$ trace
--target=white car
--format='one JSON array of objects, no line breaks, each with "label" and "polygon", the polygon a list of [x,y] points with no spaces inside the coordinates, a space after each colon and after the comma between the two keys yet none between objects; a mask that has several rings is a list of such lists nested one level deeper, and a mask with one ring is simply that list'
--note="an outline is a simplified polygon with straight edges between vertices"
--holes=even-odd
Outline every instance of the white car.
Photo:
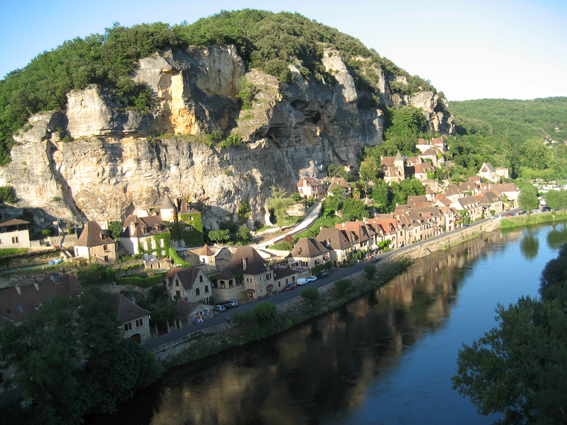
[{"label": "white car", "polygon": [[299,278],[296,283],[298,286],[302,286],[307,284],[308,283],[309,283],[308,279],[304,278]]},{"label": "white car", "polygon": [[315,276],[310,276],[310,277],[306,279],[308,283],[311,282],[318,280],[317,279],[317,277]]}]

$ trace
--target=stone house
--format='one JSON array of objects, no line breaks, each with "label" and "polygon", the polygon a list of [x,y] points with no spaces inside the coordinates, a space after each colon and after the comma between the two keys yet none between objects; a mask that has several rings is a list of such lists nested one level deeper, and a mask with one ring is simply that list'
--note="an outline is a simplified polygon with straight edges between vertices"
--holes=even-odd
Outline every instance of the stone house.
[{"label": "stone house", "polygon": [[27,221],[16,219],[0,220],[0,249],[25,248],[30,248],[29,228],[28,230],[29,221]]},{"label": "stone house", "polygon": [[[233,278],[236,286],[237,279],[242,279],[241,296],[230,298],[242,299],[247,298],[258,299],[263,298],[271,294],[274,289],[274,279],[273,272],[260,255],[252,246],[244,246],[237,249],[229,263],[221,273],[217,279],[217,289],[223,289],[222,285],[230,285],[230,282]],[[218,288],[219,284],[222,287]]]},{"label": "stone house", "polygon": [[298,191],[301,196],[306,199],[309,198],[321,199],[325,197],[327,192],[327,188],[326,183],[319,179],[310,177],[301,177],[297,184]]},{"label": "stone house", "polygon": [[501,179],[499,174],[497,173],[495,168],[489,163],[483,163],[478,173],[477,174],[478,177],[484,178],[490,181],[495,183],[499,183]]},{"label": "stone house", "polygon": [[397,219],[391,214],[379,214],[377,217],[364,219],[364,222],[374,227],[380,236],[377,240],[377,242],[383,242],[387,240],[391,240],[390,246],[393,248],[397,248],[404,246],[405,236],[405,231]]},{"label": "stone house", "polygon": [[338,228],[344,231],[350,243],[353,250],[361,250],[368,251],[371,247],[376,245],[376,234],[373,228],[371,232],[370,232],[364,221],[345,222],[334,225]]},{"label": "stone house", "polygon": [[107,299],[112,305],[117,315],[117,319],[120,324],[123,338],[129,338],[139,343],[144,343],[150,339],[150,328],[149,324],[150,316],[150,312],[140,307],[123,295],[118,293],[107,293]]},{"label": "stone house", "polygon": [[472,196],[465,196],[452,203],[451,207],[455,208],[460,211],[466,211],[471,220],[476,220],[482,217],[482,208],[476,199]]},{"label": "stone house", "polygon": [[345,197],[350,197],[352,193],[352,189],[351,187],[346,180],[342,177],[333,177],[330,184],[327,192],[332,193],[334,189],[338,188],[336,187],[341,187],[345,189]]},{"label": "stone house", "polygon": [[444,162],[444,159],[442,155],[442,151],[436,148],[432,147],[425,151],[421,155],[424,160],[431,160],[431,162],[435,167],[439,166],[439,164]]},{"label": "stone house", "polygon": [[496,167],[496,172],[500,177],[508,179],[509,177],[509,172],[508,168],[502,167]]},{"label": "stone house", "polygon": [[170,231],[165,225],[161,217],[157,216],[138,217],[137,215],[131,215],[124,221],[122,232],[120,235],[120,243],[128,255],[132,255],[144,253],[146,259],[166,256],[169,246]]},{"label": "stone house", "polygon": [[415,178],[421,181],[426,180],[429,178],[429,173],[435,173],[435,168],[432,164],[428,163],[419,163],[421,164],[416,164],[414,167],[414,174]]},{"label": "stone house", "polygon": [[503,200],[505,198],[510,201],[512,201],[517,207],[520,191],[516,184],[512,183],[505,183],[503,184],[490,184],[487,189],[492,191],[493,190],[498,191]]},{"label": "stone house", "polygon": [[289,268],[278,268],[274,270],[274,291],[281,291],[289,284],[296,282],[299,277],[299,272],[293,269]]},{"label": "stone house", "polygon": [[338,228],[322,228],[316,238],[323,246],[330,250],[331,260],[335,266],[342,263],[347,259],[348,255],[353,249],[345,231]]},{"label": "stone house", "polygon": [[75,257],[100,260],[105,262],[116,261],[117,257],[116,243],[109,235],[107,230],[103,230],[96,221],[89,221],[85,226],[77,242],[74,247],[74,253]]},{"label": "stone house", "polygon": [[491,191],[486,191],[481,194],[474,197],[478,202],[485,212],[485,217],[491,217],[490,211],[493,210],[495,215],[501,213],[504,209],[503,203],[501,198]]},{"label": "stone house", "polygon": [[389,184],[392,182],[396,182],[399,183],[406,178],[406,167],[405,160],[399,151],[395,157],[381,157],[381,165],[384,171],[384,181]]},{"label": "stone house", "polygon": [[453,184],[449,184],[445,189],[442,193],[442,194],[452,202],[454,202],[458,199],[465,196],[465,195],[459,188],[459,187]]},{"label": "stone house", "polygon": [[301,266],[311,269],[318,265],[324,264],[326,262],[331,260],[330,250],[324,246],[315,238],[300,238],[295,245],[290,254],[291,258],[288,260]]},{"label": "stone house", "polygon": [[169,271],[165,278],[164,283],[169,297],[174,300],[177,299],[190,303],[196,303],[209,304],[209,297],[213,295],[212,285],[209,279],[201,269],[197,268],[190,268],[173,267]]}]

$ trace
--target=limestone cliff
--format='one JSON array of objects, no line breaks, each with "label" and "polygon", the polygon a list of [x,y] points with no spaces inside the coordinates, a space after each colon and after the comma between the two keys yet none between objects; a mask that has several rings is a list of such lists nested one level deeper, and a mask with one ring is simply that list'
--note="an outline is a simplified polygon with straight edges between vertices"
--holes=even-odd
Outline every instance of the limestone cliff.
[{"label": "limestone cliff", "polygon": [[[31,129],[16,136],[18,144],[12,148],[12,162],[1,171],[0,185],[13,185],[19,200],[17,207],[39,207],[55,216],[75,221],[96,220],[120,220],[135,209],[158,205],[166,193],[172,197],[185,196],[200,202],[205,226],[212,228],[235,213],[240,200],[248,199],[252,208],[252,220],[264,221],[264,205],[273,184],[293,191],[299,176],[323,174],[329,164],[356,166],[359,154],[366,147],[382,143],[384,113],[379,109],[361,109],[358,102],[360,94],[348,69],[336,52],[325,52],[323,64],[333,81],[309,81],[296,66],[289,65],[296,82],[288,85],[279,83],[276,78],[254,69],[246,71],[244,63],[232,45],[205,48],[171,49],[141,60],[133,79],[150,85],[157,99],[155,107],[148,113],[125,109],[115,102],[112,93],[103,87],[93,85],[81,91],[68,93],[66,110],[36,115],[30,119]],[[435,132],[454,133],[452,117],[448,115],[444,102],[434,92],[420,92],[412,96],[392,95],[383,73],[379,77],[378,86],[384,105],[405,104],[421,108]],[[237,135],[245,142],[242,146],[219,147],[207,143],[205,136],[214,132]],[[250,108],[242,108],[237,95],[243,80],[256,86],[257,92]]]}]

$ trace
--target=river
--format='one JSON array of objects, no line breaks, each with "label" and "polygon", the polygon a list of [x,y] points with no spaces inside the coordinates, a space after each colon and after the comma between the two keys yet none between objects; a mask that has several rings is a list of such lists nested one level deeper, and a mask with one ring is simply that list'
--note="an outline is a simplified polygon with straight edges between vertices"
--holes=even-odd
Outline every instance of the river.
[{"label": "river", "polygon": [[470,401],[451,388],[451,376],[456,373],[458,350],[496,325],[494,310],[498,303],[509,305],[523,295],[538,296],[539,276],[547,261],[555,257],[560,244],[567,242],[567,230],[564,223],[511,231],[495,232],[419,260],[406,272],[378,290],[351,302],[339,310],[299,326],[279,336],[251,345],[231,350],[191,364],[172,369],[158,382],[120,405],[117,414],[88,421],[93,424],[210,425],[264,424],[269,425],[299,424],[322,425],[401,424],[491,424],[500,415],[480,416]]}]

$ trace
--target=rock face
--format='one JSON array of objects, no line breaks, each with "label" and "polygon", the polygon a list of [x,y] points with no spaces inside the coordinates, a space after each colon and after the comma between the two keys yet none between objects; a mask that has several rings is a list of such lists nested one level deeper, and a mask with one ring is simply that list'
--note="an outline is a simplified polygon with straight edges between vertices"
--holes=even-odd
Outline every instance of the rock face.
[{"label": "rock face", "polygon": [[[336,82],[309,82],[294,65],[289,65],[296,81],[289,85],[279,83],[277,79],[254,69],[247,71],[234,46],[218,46],[203,49],[169,50],[141,60],[133,79],[148,83],[157,97],[156,107],[149,113],[123,109],[108,91],[96,85],[68,94],[66,110],[34,116],[30,120],[31,129],[17,136],[18,145],[12,148],[12,162],[0,173],[0,185],[13,185],[19,200],[17,207],[39,207],[54,216],[73,221],[98,220],[121,220],[136,209],[157,206],[165,194],[175,197],[187,196],[202,207],[204,225],[211,229],[234,214],[241,200],[248,199],[252,209],[252,220],[263,221],[266,213],[264,206],[273,186],[279,186],[294,192],[297,179],[303,175],[316,176],[323,173],[329,164],[356,166],[358,156],[364,148],[382,143],[383,113],[378,109],[360,109],[357,103],[359,96],[354,80],[337,52],[325,52],[323,63]],[[377,86],[386,105],[405,104],[421,108],[432,129],[441,133],[454,133],[454,126],[443,102],[433,92],[420,92],[413,96],[392,96],[382,72]],[[212,146],[204,137],[214,131],[241,137],[244,142],[242,146]],[[258,88],[251,108],[242,108],[237,96],[244,80]]]}]

